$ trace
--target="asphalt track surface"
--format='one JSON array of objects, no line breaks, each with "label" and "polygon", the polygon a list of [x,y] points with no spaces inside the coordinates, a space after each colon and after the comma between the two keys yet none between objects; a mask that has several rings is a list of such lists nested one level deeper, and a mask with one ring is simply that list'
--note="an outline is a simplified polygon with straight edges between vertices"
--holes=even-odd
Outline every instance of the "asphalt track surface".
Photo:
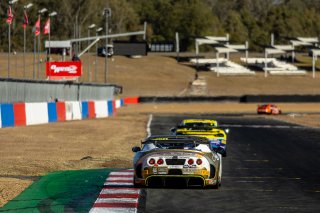
[{"label": "asphalt track surface", "polygon": [[223,168],[222,185],[219,189],[179,188],[148,188],[142,190],[145,197],[144,203],[140,205],[139,212],[148,212],[152,213],[163,212],[232,212],[320,212],[320,130],[287,123],[261,117],[256,117],[212,115],[202,115],[198,116],[192,115],[154,115],[151,125],[151,135],[170,134],[169,129],[185,118],[205,118],[216,119],[223,128],[229,128],[227,157],[223,159]]}]

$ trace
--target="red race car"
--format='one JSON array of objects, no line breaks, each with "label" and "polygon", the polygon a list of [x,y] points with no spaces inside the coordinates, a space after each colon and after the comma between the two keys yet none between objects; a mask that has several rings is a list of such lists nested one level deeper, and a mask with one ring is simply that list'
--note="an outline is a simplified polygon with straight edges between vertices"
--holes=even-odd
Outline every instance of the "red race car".
[{"label": "red race car", "polygon": [[258,114],[272,114],[276,115],[277,114],[281,114],[282,112],[280,108],[273,104],[265,104],[263,105],[259,105],[257,111]]}]

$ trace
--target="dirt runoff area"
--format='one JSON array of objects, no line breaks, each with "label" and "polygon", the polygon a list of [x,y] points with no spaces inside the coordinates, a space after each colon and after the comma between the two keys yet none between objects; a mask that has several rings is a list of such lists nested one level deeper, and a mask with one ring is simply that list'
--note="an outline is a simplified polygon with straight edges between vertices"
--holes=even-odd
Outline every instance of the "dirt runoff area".
[{"label": "dirt runoff area", "polygon": [[[195,114],[212,113],[213,115],[219,113],[248,113],[254,115],[256,108],[256,104],[214,103],[180,103],[178,104],[143,104],[126,106],[120,109],[115,117],[100,119],[80,121],[74,121],[33,126],[1,129],[0,134],[1,139],[0,144],[0,206],[2,206],[8,201],[14,198],[39,177],[53,171],[98,168],[131,168],[133,154],[130,149],[135,145],[139,145],[141,140],[146,136],[146,130],[149,114],[174,113],[190,113]],[[315,113],[319,112],[320,104],[279,104],[283,111],[293,113],[288,115],[272,116],[272,118],[281,119],[292,122],[320,127],[320,114],[307,115],[306,112],[311,113]]]}]

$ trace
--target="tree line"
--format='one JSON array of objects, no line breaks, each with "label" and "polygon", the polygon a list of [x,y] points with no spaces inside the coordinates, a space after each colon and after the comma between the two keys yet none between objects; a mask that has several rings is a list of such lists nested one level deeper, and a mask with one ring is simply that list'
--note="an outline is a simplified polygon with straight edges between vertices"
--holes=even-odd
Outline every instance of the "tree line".
[{"label": "tree line", "polygon": [[[111,8],[112,12],[109,23],[111,33],[118,33],[130,31],[139,31],[143,29],[143,22],[148,21],[147,38],[149,42],[156,41],[175,41],[175,32],[179,32],[182,51],[194,49],[194,38],[209,35],[222,36],[229,32],[231,43],[243,43],[248,40],[252,50],[259,50],[270,43],[270,34],[274,33],[276,42],[281,43],[298,36],[319,37],[320,33],[320,0],[193,0],[87,0],[70,0],[66,1],[46,0],[34,1],[33,6],[28,10],[29,22],[27,29],[27,49],[31,52],[33,45],[33,36],[32,29],[38,17],[38,11],[42,8],[47,8],[49,12],[55,11],[59,14],[51,19],[51,37],[54,41],[87,36],[88,26],[94,23],[98,27],[103,27],[105,22],[102,10],[107,7]],[[14,17],[12,24],[12,50],[22,51],[23,46],[23,6],[31,1],[21,0],[12,6]],[[8,24],[6,23],[8,2],[2,2],[0,6],[0,51],[8,51]],[[42,28],[47,18],[47,14],[42,14],[41,19]],[[43,41],[48,38],[42,36]]]}]

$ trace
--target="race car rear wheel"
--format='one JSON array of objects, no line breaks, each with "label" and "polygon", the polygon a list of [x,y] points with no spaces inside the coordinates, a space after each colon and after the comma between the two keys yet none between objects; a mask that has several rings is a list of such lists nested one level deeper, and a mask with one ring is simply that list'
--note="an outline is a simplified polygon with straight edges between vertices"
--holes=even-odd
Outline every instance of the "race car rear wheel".
[{"label": "race car rear wheel", "polygon": [[134,176],[133,184],[134,188],[140,188],[144,187],[144,185],[137,183],[136,184],[136,179]]},{"label": "race car rear wheel", "polygon": [[211,189],[218,189],[221,185],[222,184],[218,183],[215,185],[207,185],[206,188]]}]

